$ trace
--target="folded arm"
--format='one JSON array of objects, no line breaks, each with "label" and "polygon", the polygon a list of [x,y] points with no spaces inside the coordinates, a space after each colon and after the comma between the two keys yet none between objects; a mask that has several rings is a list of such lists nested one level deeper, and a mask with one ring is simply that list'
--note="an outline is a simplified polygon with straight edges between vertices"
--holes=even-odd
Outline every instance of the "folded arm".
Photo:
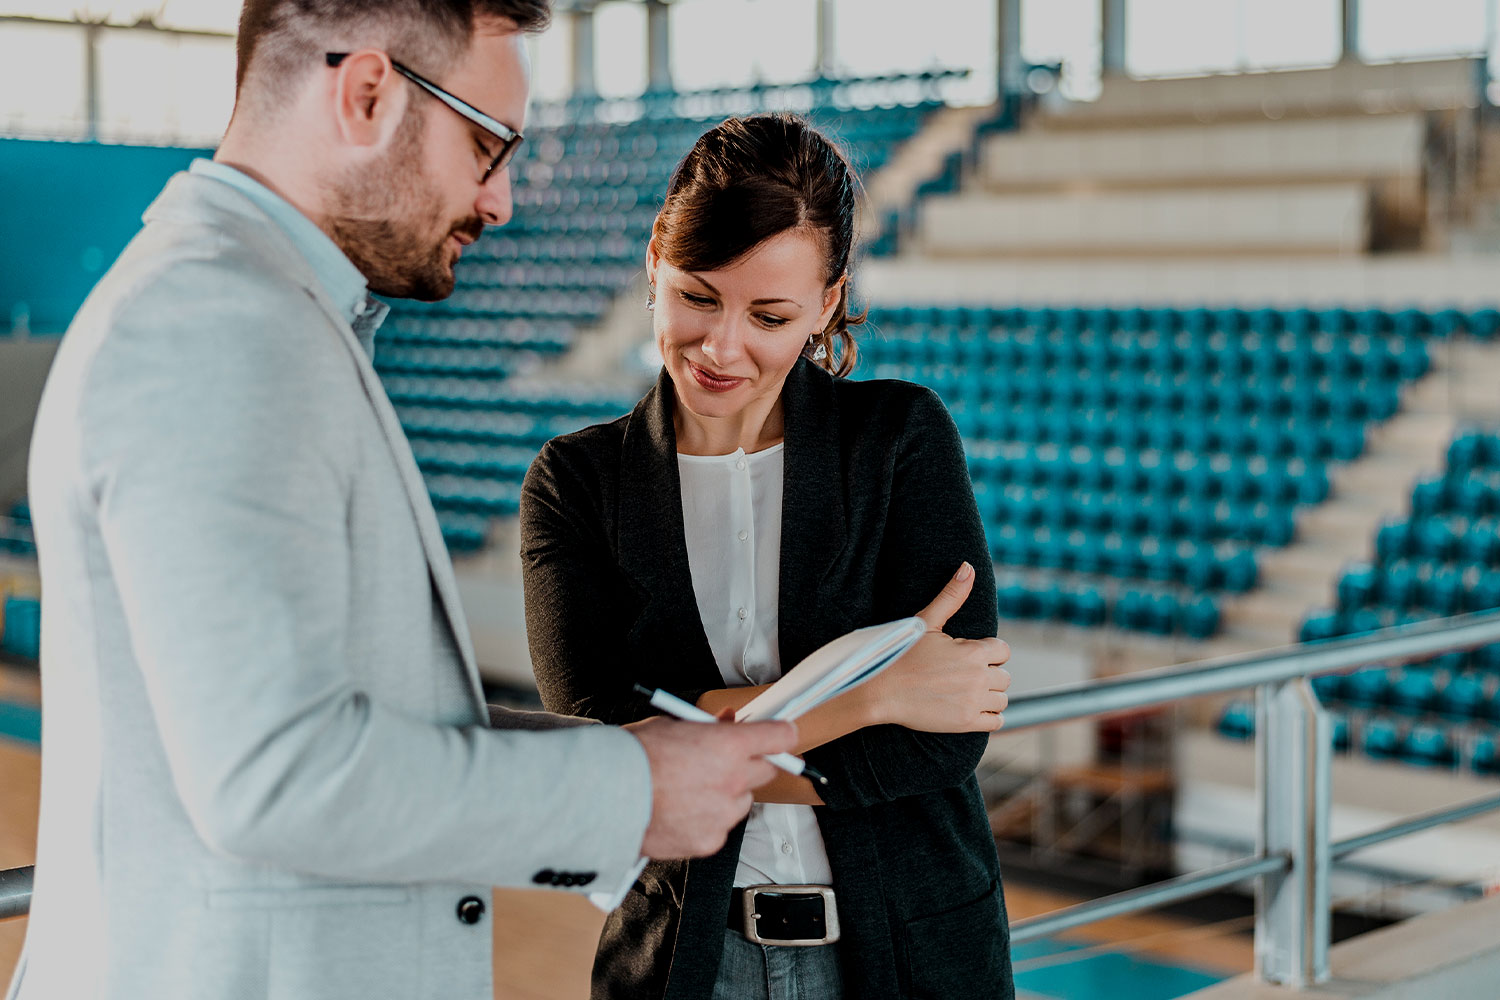
[{"label": "folded arm", "polygon": [[[820,792],[830,809],[865,806],[956,786],[971,778],[993,729],[998,728],[1010,675],[984,664],[1005,661],[1009,651],[996,639],[997,611],[992,566],[957,429],[935,394],[923,390],[901,424],[908,429],[895,450],[889,506],[876,572],[877,617],[886,621],[929,611],[943,601],[932,597],[952,585],[956,567],[967,561],[975,570],[966,598],[928,624],[942,627],[870,684],[876,705],[876,721],[807,751],[807,761],[830,778]],[[976,681],[976,670],[994,669],[995,680]]]}]

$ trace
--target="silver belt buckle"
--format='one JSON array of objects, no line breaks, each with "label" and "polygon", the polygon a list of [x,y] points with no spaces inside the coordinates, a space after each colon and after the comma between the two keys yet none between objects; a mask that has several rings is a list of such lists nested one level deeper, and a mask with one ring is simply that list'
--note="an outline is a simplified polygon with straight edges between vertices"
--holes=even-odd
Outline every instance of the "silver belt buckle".
[{"label": "silver belt buckle", "polygon": [[[829,886],[811,885],[769,885],[746,887],[743,897],[744,937],[754,943],[772,946],[814,946],[834,943],[840,939],[840,931],[833,888]],[[820,895],[823,901],[825,932],[822,938],[794,939],[763,938],[759,933],[756,900],[761,893],[778,894]]]}]

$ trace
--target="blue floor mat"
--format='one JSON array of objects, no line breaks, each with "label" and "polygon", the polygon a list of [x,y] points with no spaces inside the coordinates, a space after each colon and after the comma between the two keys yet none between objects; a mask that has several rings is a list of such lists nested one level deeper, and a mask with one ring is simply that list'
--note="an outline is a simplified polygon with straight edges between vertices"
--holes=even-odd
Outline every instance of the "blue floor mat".
[{"label": "blue floor mat", "polygon": [[1053,961],[1028,970],[1027,961],[1046,958],[1093,946],[1091,942],[1044,939],[1016,947],[1012,953],[1016,969],[1015,980],[1018,996],[1034,1000],[1172,1000],[1221,981],[1228,977],[1202,970],[1170,965],[1152,959],[1112,952],[1086,954],[1071,961]]},{"label": "blue floor mat", "polygon": [[40,739],[41,720],[40,709],[36,706],[0,702],[0,737],[32,745],[38,744]]}]

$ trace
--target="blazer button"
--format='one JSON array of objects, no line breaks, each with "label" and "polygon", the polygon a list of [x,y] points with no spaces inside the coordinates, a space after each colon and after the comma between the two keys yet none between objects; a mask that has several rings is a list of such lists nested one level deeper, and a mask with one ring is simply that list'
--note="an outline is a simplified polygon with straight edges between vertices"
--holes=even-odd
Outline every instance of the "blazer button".
[{"label": "blazer button", "polygon": [[597,874],[593,872],[587,872],[576,875],[576,884],[580,886],[585,886],[591,883],[597,878]]},{"label": "blazer button", "polygon": [[551,869],[544,869],[533,876],[533,883],[540,885],[550,885],[555,883],[556,874]]},{"label": "blazer button", "polygon": [[458,903],[457,910],[458,919],[464,924],[473,925],[480,922],[486,909],[486,904],[477,896],[466,896]]}]

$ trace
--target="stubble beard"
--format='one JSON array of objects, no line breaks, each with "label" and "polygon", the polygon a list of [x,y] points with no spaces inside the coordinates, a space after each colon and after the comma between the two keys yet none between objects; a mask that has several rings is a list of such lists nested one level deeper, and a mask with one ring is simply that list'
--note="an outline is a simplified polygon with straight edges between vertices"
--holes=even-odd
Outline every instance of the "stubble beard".
[{"label": "stubble beard", "polygon": [[448,238],[452,231],[443,218],[442,200],[423,172],[421,156],[423,117],[409,110],[386,157],[374,165],[342,176],[332,187],[326,219],[328,234],[365,277],[372,292],[390,297],[437,301],[452,295],[456,280],[448,256]]}]

